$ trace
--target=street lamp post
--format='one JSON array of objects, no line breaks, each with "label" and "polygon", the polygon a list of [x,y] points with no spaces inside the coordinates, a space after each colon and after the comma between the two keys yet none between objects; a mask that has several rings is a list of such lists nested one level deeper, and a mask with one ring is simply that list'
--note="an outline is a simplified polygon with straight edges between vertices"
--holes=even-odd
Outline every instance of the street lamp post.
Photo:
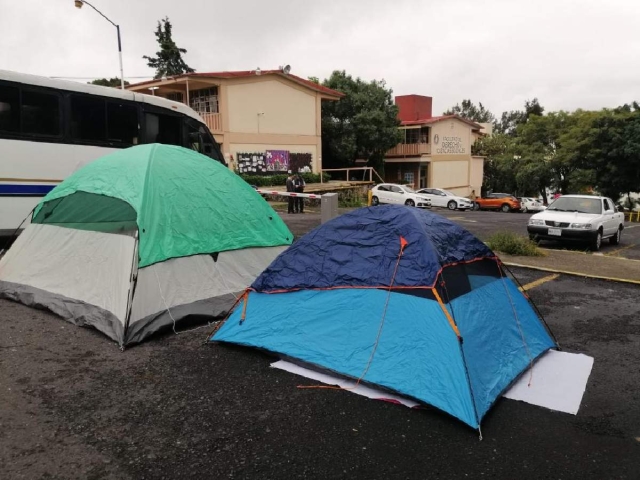
[{"label": "street lamp post", "polygon": [[120,75],[121,85],[121,89],[124,90],[124,81],[123,72],[122,53],[120,31],[119,25],[116,24],[107,17],[95,7],[91,4],[85,0],[74,0],[75,8],[81,9],[84,4],[88,5],[92,8],[110,23],[117,28],[117,32],[119,57],[121,77]]}]

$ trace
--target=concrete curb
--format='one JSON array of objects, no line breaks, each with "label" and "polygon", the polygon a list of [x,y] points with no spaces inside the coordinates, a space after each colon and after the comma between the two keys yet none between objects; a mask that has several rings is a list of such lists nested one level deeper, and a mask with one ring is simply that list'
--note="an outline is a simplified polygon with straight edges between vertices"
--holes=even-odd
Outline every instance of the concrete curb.
[{"label": "concrete curb", "polygon": [[577,272],[574,272],[535,266],[515,263],[511,262],[501,262],[505,265],[513,267],[524,268],[548,272],[582,277],[610,281],[640,285],[640,280],[636,281],[637,280],[626,279],[611,277],[601,276]]}]

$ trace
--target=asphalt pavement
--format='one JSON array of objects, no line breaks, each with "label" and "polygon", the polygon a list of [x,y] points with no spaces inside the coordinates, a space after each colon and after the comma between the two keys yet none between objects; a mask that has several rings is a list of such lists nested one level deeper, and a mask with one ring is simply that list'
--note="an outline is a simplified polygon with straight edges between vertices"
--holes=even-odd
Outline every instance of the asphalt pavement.
[{"label": "asphalt pavement", "polygon": [[[576,479],[640,479],[640,305],[637,286],[517,268],[511,269],[541,311],[563,350],[591,355],[595,362],[578,415],[563,414],[509,399],[500,399],[483,422],[483,440],[468,426],[432,408],[414,410],[336,390],[302,390],[300,377],[269,367],[274,358],[249,348],[203,344],[211,327],[176,333],[160,334],[124,352],[95,329],[76,327],[49,313],[0,299],[0,469],[3,479],[175,479],[187,478],[290,479]],[[444,213],[477,221],[494,214],[501,224],[523,221],[524,215],[483,212]],[[313,214],[282,216],[294,232],[301,234],[315,223]]]}]

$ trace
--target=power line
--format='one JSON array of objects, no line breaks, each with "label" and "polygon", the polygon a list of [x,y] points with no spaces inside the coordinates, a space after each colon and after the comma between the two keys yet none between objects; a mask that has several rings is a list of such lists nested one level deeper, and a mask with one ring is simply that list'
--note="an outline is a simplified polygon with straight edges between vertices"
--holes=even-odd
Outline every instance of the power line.
[{"label": "power line", "polygon": [[[48,78],[57,79],[64,79],[85,80],[92,80],[100,77],[101,76],[85,77],[61,76],[52,76]],[[138,79],[153,78],[153,75],[149,75],[145,76],[126,76],[125,79]]]}]

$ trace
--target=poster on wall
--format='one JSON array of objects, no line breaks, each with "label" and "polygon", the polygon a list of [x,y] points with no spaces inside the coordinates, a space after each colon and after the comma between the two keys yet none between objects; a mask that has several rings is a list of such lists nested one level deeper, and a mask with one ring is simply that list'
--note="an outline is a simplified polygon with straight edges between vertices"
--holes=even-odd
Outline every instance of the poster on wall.
[{"label": "poster on wall", "polygon": [[237,167],[239,173],[266,173],[266,159],[264,153],[237,153]]},{"label": "poster on wall", "polygon": [[267,171],[274,172],[280,172],[289,170],[289,151],[283,150],[266,150],[266,159]]},{"label": "poster on wall", "polygon": [[312,161],[313,157],[311,153],[292,153],[286,150],[268,150],[264,153],[236,152],[237,166],[237,171],[241,174],[254,174],[258,175],[281,174],[285,173],[290,170],[293,172],[307,173],[312,171]]}]

